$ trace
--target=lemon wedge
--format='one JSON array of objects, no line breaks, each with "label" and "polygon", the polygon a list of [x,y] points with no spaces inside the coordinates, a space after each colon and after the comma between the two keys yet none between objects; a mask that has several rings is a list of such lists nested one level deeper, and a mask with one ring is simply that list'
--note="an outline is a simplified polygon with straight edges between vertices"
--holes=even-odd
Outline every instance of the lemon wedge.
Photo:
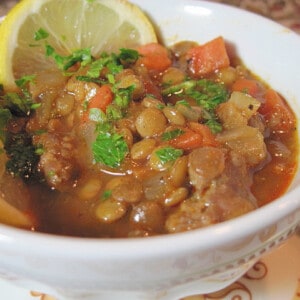
[{"label": "lemon wedge", "polygon": [[15,80],[25,75],[31,75],[43,70],[53,68],[55,62],[45,56],[45,49],[41,46],[42,41],[37,42],[36,33],[41,29],[48,34],[47,41],[60,55],[69,55],[74,51],[79,49],[90,48],[93,55],[97,57],[102,51],[114,52],[122,48],[126,48],[157,41],[154,29],[150,21],[141,9],[125,0],[21,0],[8,14],[0,26],[0,82],[7,91],[15,88]]}]

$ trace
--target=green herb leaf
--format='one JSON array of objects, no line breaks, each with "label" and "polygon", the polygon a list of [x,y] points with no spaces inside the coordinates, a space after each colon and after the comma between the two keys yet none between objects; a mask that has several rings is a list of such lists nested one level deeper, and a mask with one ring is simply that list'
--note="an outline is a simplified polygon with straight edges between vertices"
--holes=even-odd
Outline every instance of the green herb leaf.
[{"label": "green herb leaf", "polygon": [[71,55],[64,58],[65,62],[63,68],[63,70],[67,70],[72,66],[79,62],[81,63],[81,66],[85,66],[92,62],[91,48],[86,48],[84,49],[82,49],[74,51]]},{"label": "green herb leaf", "polygon": [[106,200],[110,198],[112,194],[112,190],[105,190],[102,195],[101,198],[101,200]]},{"label": "green herb leaf", "polygon": [[106,62],[104,59],[99,59],[94,61],[90,64],[89,69],[87,73],[87,77],[93,78],[97,78],[99,77],[102,70],[105,66]]},{"label": "green herb leaf", "polygon": [[45,151],[43,147],[41,146],[35,149],[35,154],[40,155],[44,154]]},{"label": "green herb leaf", "polygon": [[83,66],[85,66],[92,62],[92,60],[91,49],[89,48],[82,49],[74,51],[71,55],[67,56],[63,56],[58,54],[52,46],[47,44],[46,47],[46,56],[48,57],[52,57],[55,61],[60,70],[66,71],[72,66],[79,62]]},{"label": "green herb leaf", "polygon": [[155,153],[163,164],[168,163],[166,162],[174,161],[183,154],[183,150],[174,148],[175,147],[164,147],[166,148],[162,148],[156,151]]},{"label": "green herb leaf", "polygon": [[32,103],[33,105],[32,100],[20,95],[16,93],[8,93],[2,97],[3,101],[2,105],[3,105],[4,108],[8,108],[11,112],[13,114],[17,116],[27,116],[30,114]]},{"label": "green herb leaf", "polygon": [[137,51],[133,49],[121,48],[120,51],[119,58],[122,62],[123,63],[130,64],[135,63],[137,59],[138,59],[140,55]]},{"label": "green herb leaf", "polygon": [[101,133],[97,136],[96,140],[93,144],[92,147],[94,158],[97,163],[101,163],[109,167],[116,168],[121,164],[128,152],[128,147],[122,135],[115,133],[110,133]]},{"label": "green herb leaf", "polygon": [[108,120],[112,121],[121,119],[123,116],[123,114],[122,109],[118,106],[114,104],[110,105],[106,108],[106,115]]},{"label": "green herb leaf", "polygon": [[107,118],[105,114],[101,109],[95,108],[91,108],[89,111],[89,119],[95,122],[102,123],[106,122],[107,120]]},{"label": "green herb leaf", "polygon": [[183,134],[184,132],[184,131],[178,128],[176,129],[164,132],[162,136],[162,140],[164,141],[168,141],[173,139]]},{"label": "green herb leaf", "polygon": [[21,88],[25,88],[26,87],[28,83],[30,83],[34,82],[34,81],[36,77],[36,75],[26,75],[28,76],[24,76],[19,79],[15,80],[16,85]]},{"label": "green herb leaf", "polygon": [[113,92],[115,93],[115,97],[114,101],[116,105],[123,109],[128,107],[129,104],[131,100],[132,94],[134,90],[135,87],[133,85],[126,88],[124,88],[114,89]]},{"label": "green herb leaf", "polygon": [[37,41],[42,40],[48,38],[49,34],[45,29],[41,28],[39,30],[35,32],[34,36],[34,40]]},{"label": "green herb leaf", "polygon": [[91,82],[97,83],[97,84],[101,85],[106,83],[103,79],[99,78],[95,78],[88,76],[84,76],[80,75],[82,76],[76,76],[76,79],[80,81]]},{"label": "green herb leaf", "polygon": [[188,80],[186,81],[185,81],[175,85],[171,85],[171,86],[166,88],[162,90],[162,95],[166,95],[177,94],[182,94],[186,92],[195,88],[197,83],[195,80]]},{"label": "green herb leaf", "polygon": [[210,119],[205,122],[205,126],[206,125],[209,127],[213,134],[216,134],[222,131],[222,125],[218,122],[219,121],[213,118]]},{"label": "green herb leaf", "polygon": [[207,79],[202,79],[198,81],[197,82],[197,89],[191,90],[193,91],[188,91],[187,94],[195,99],[198,104],[199,105],[204,108],[211,111],[215,109],[219,104],[225,102],[228,98],[228,93],[224,85]]}]

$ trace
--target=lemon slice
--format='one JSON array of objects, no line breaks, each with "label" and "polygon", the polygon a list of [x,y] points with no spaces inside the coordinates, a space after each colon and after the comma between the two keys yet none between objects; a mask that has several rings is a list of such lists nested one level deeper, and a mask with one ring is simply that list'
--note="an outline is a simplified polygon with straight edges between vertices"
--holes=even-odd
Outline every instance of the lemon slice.
[{"label": "lemon slice", "polygon": [[74,50],[90,48],[93,55],[97,56],[101,51],[114,52],[122,48],[128,48],[143,44],[157,41],[153,26],[141,9],[125,0],[21,0],[8,14],[0,26],[0,81],[7,91],[15,88],[14,80],[26,75],[31,75],[54,66],[54,62],[45,56],[45,49],[41,46],[42,41],[37,42],[34,37],[41,28],[49,34],[47,41],[60,55],[70,55]]}]

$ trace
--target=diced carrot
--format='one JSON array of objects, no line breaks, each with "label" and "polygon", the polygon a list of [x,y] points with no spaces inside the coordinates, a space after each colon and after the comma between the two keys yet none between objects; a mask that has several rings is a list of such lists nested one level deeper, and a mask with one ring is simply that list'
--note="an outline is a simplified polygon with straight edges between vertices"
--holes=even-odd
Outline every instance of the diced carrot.
[{"label": "diced carrot", "polygon": [[223,37],[218,37],[202,45],[197,46],[190,49],[187,53],[187,59],[189,63],[189,71],[196,77],[201,77],[205,75],[209,74],[219,69],[227,67],[230,65],[230,62]]},{"label": "diced carrot", "polygon": [[110,86],[108,85],[102,85],[102,86],[98,88],[96,93],[89,101],[87,106],[87,110],[82,113],[81,120],[83,122],[87,122],[89,118],[89,110],[92,108],[98,108],[105,112],[107,107],[113,100],[113,93]]},{"label": "diced carrot", "polygon": [[264,115],[266,121],[271,129],[277,131],[286,132],[295,128],[296,126],[296,121],[295,116],[285,101],[277,92],[272,89],[268,89],[264,96],[265,101],[259,109],[259,112]]},{"label": "diced carrot", "polygon": [[171,66],[171,60],[169,57],[167,49],[161,45],[157,43],[151,43],[144,45],[137,48],[137,50],[141,56],[138,60],[137,63],[145,66],[148,70],[152,70],[160,72],[162,72]]},{"label": "diced carrot", "polygon": [[97,91],[95,95],[89,101],[88,105],[88,109],[93,108],[98,108],[105,112],[108,105],[112,102],[113,98],[113,94],[110,86],[108,85],[102,85]]},{"label": "diced carrot", "polygon": [[170,139],[170,143],[173,147],[178,148],[185,150],[188,150],[195,149],[202,146],[203,142],[203,138],[201,134],[194,131],[190,129],[186,128],[185,128],[183,134],[171,140]]},{"label": "diced carrot", "polygon": [[244,92],[254,97],[258,94],[259,90],[259,88],[258,84],[256,80],[243,78],[239,78],[234,82],[232,86],[232,90],[235,91]]},{"label": "diced carrot", "polygon": [[202,146],[208,146],[217,147],[219,144],[216,139],[215,136],[207,125],[202,124],[195,122],[190,122],[190,128],[195,132],[201,134],[202,138]]}]

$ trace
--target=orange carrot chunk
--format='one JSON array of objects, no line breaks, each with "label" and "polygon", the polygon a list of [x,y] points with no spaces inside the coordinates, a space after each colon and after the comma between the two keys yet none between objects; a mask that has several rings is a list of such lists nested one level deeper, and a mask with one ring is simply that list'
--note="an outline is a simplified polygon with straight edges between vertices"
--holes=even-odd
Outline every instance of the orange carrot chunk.
[{"label": "orange carrot chunk", "polygon": [[102,85],[102,86],[98,88],[96,93],[89,101],[87,106],[87,110],[83,112],[81,119],[82,122],[87,122],[89,119],[89,110],[92,108],[96,108],[100,109],[104,112],[106,112],[106,109],[109,104],[113,101],[113,93],[110,86],[108,85]]},{"label": "orange carrot chunk", "polygon": [[202,124],[195,122],[190,122],[190,128],[195,132],[201,135],[202,137],[202,146],[208,146],[217,147],[219,144],[216,139],[215,136],[207,125]]},{"label": "orange carrot chunk", "polygon": [[284,100],[277,92],[272,89],[268,89],[264,96],[265,103],[264,101],[259,109],[259,112],[264,115],[266,121],[271,129],[275,131],[287,132],[287,131],[295,129],[296,125],[296,120],[294,115]]},{"label": "orange carrot chunk", "polygon": [[112,102],[113,98],[113,94],[110,86],[108,85],[102,85],[97,91],[95,95],[89,101],[88,105],[88,109],[94,108],[98,108],[105,112],[108,105]]},{"label": "orange carrot chunk", "polygon": [[156,43],[150,43],[145,45],[144,45],[137,48],[137,50],[141,56],[138,60],[137,63],[141,65],[144,65],[148,70],[152,70],[160,72],[162,72],[171,66],[171,60],[169,57],[167,49],[161,45]]},{"label": "orange carrot chunk", "polygon": [[259,90],[258,82],[252,79],[240,78],[233,83],[232,88],[233,91],[237,91],[246,93],[254,97],[258,94]]},{"label": "orange carrot chunk", "polygon": [[196,77],[201,77],[209,74],[219,69],[227,67],[231,64],[230,63],[225,44],[223,37],[218,37],[202,45],[197,46],[190,49],[187,53],[187,59],[189,63],[189,71]]},{"label": "orange carrot chunk", "polygon": [[184,150],[188,150],[195,149],[203,145],[203,138],[201,134],[194,131],[190,129],[186,128],[185,128],[183,134],[171,140],[170,139],[170,143],[173,147],[178,148]]}]

